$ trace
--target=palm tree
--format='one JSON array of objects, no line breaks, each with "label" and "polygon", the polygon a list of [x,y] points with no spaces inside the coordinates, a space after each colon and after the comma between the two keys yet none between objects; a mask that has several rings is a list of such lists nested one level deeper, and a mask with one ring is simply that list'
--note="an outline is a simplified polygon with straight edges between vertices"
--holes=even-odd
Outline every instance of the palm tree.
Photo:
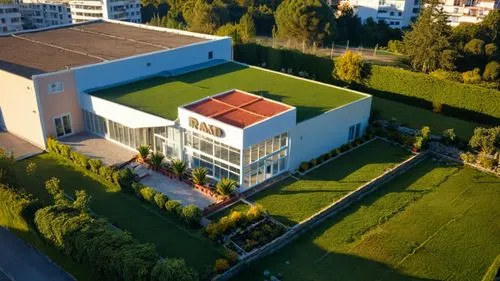
[{"label": "palm tree", "polygon": [[199,185],[205,185],[207,182],[207,175],[208,171],[206,168],[202,167],[197,167],[192,170],[193,183]]},{"label": "palm tree", "polygon": [[232,193],[236,186],[236,182],[234,180],[227,178],[222,178],[218,183],[216,187],[218,193],[225,197],[227,197]]},{"label": "palm tree", "polygon": [[151,153],[150,160],[150,164],[153,170],[157,171],[160,168],[163,161],[165,157],[162,153],[158,152],[154,153]]},{"label": "palm tree", "polygon": [[149,147],[145,145],[142,145],[138,147],[137,150],[139,154],[139,160],[145,161],[147,158],[150,152],[150,151]]},{"label": "palm tree", "polygon": [[173,171],[178,177],[179,180],[181,180],[183,174],[186,169],[186,164],[184,161],[177,159],[173,159],[171,162]]}]

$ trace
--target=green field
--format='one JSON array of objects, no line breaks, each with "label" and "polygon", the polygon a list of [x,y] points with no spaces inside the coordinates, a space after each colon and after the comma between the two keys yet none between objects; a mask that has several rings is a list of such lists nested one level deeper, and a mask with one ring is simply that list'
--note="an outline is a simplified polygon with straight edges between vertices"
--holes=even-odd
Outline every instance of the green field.
[{"label": "green field", "polygon": [[475,127],[480,126],[480,124],[451,117],[435,113],[429,110],[417,107],[411,106],[401,103],[377,97],[373,97],[372,109],[378,113],[378,118],[389,120],[394,118],[398,121],[409,127],[419,129],[424,126],[428,126],[431,128],[432,134],[441,135],[444,130],[452,128],[454,129],[457,136],[463,140],[468,141],[472,135]]},{"label": "green field", "polygon": [[[117,187],[110,185],[106,188],[104,184],[91,177],[88,171],[76,170],[64,160],[58,159],[50,154],[44,154],[16,163],[15,167],[17,172],[19,185],[46,202],[50,198],[44,187],[44,182],[52,176],[59,177],[61,185],[67,194],[73,195],[75,190],[84,189],[91,197],[91,209],[100,216],[105,217],[116,226],[131,233],[133,237],[142,242],[147,242],[155,244],[158,251],[163,257],[177,257],[185,259],[189,266],[193,266],[202,274],[208,266],[212,268],[216,259],[221,256],[220,250],[214,247],[212,243],[204,238],[200,230],[186,229],[175,217],[165,216],[158,213],[157,209],[149,205],[141,203],[137,198],[120,192]],[[38,168],[34,176],[25,176],[25,168],[30,161],[35,162]]]},{"label": "green field", "polygon": [[313,117],[332,109],[360,99],[365,98],[365,96],[351,91],[322,85],[254,68],[247,67],[236,63],[227,63],[220,65],[170,78],[156,77],[112,88],[96,91],[91,94],[172,120],[177,119],[178,107],[197,100],[233,89],[237,89],[253,93],[297,107],[297,121],[299,122]]},{"label": "green field", "polygon": [[500,252],[500,179],[469,168],[441,165],[429,159],[401,175],[358,203],[306,233],[279,251],[254,263],[234,280],[264,280],[263,271],[268,270],[273,274],[281,273],[286,280],[458,280],[476,281],[481,279]]},{"label": "green field", "polygon": [[316,169],[304,176],[299,180],[290,177],[252,196],[247,200],[263,205],[273,217],[288,225],[293,225],[307,218],[380,174],[408,158],[410,153],[400,147],[381,140],[375,140],[344,155]]}]

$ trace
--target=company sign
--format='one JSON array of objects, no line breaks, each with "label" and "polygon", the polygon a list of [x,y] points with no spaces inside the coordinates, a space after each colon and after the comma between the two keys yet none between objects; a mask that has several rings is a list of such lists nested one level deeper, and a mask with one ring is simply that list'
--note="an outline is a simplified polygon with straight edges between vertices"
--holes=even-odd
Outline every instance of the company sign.
[{"label": "company sign", "polygon": [[196,118],[192,117],[189,117],[189,126],[198,130],[217,137],[222,137],[224,132],[222,129],[216,126],[208,124],[204,122],[199,122]]}]

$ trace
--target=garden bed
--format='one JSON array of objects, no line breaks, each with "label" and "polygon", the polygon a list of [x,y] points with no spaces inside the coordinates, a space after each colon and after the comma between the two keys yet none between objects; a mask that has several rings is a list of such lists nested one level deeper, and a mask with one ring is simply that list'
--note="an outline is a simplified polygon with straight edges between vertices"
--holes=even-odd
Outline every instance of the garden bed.
[{"label": "garden bed", "polygon": [[246,229],[234,234],[230,239],[240,248],[244,250],[247,254],[265,245],[285,233],[286,229],[284,226],[271,220],[270,218],[266,217],[258,223]]}]

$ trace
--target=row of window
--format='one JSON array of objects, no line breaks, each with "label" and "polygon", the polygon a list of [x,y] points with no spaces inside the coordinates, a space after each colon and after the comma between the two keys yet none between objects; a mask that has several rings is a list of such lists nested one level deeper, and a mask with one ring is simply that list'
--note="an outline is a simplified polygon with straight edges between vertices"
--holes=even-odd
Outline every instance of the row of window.
[{"label": "row of window", "polygon": [[7,8],[3,9],[0,9],[0,14],[7,13],[5,14],[10,13],[18,13],[19,11],[19,9],[17,8]]},{"label": "row of window", "polygon": [[[20,18],[11,18],[10,21],[10,23],[16,23],[20,22]],[[4,24],[7,23],[5,18],[1,18],[3,19],[0,19],[0,22]]]},{"label": "row of window", "polygon": [[286,147],[288,143],[288,136],[286,132],[282,134],[278,135],[247,148],[244,151],[244,164],[247,165],[251,163],[255,162],[264,157],[281,149]]},{"label": "row of window", "polygon": [[260,160],[247,166],[243,170],[243,185],[246,187],[250,187],[260,183],[284,171],[286,171],[287,167],[288,155],[287,148],[279,152],[269,156],[269,157]]},{"label": "row of window", "polygon": [[203,167],[207,169],[209,175],[215,178],[219,179],[226,178],[230,178],[234,180],[238,183],[240,182],[240,169],[232,166],[208,156],[195,152],[190,156],[190,158],[192,167]]},{"label": "row of window", "polygon": [[201,152],[221,160],[226,161],[237,166],[240,166],[240,150],[236,148],[227,145],[208,137],[204,136],[192,131],[188,130],[185,133],[185,146]]}]

